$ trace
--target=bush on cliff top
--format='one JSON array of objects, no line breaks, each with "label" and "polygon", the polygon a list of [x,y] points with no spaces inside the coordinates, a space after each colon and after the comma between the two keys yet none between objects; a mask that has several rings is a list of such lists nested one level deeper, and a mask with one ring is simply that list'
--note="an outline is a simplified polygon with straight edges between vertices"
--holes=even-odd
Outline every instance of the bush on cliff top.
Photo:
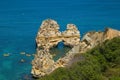
[{"label": "bush on cliff top", "polygon": [[115,39],[105,41],[103,44],[97,46],[93,49],[89,51],[84,54],[79,55],[82,56],[85,58],[85,59],[81,61],[74,63],[71,67],[67,68],[59,68],[49,75],[46,76],[39,79],[40,80],[120,80],[120,37],[118,38],[113,38]]}]

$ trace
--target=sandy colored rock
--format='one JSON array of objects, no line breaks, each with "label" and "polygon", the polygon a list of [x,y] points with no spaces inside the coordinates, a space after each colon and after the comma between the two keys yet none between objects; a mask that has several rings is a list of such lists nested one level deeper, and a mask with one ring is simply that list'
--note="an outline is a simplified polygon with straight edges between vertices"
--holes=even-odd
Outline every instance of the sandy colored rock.
[{"label": "sandy colored rock", "polygon": [[33,67],[32,65],[32,71],[31,72],[35,77],[40,76],[38,77],[43,76],[45,75],[43,74],[47,74],[51,72],[52,70],[52,68],[54,64],[54,60],[52,59],[52,55],[50,55],[50,53],[44,50],[41,50],[37,51],[37,55],[36,53],[34,60],[32,62]]},{"label": "sandy colored rock", "polygon": [[71,24],[67,24],[67,30],[62,33],[62,36],[64,36],[63,40],[65,45],[72,46],[78,45],[80,41],[80,33],[76,26],[77,25]]},{"label": "sandy colored rock", "polygon": [[[83,37],[81,41],[80,40],[80,33],[76,26],[77,25],[72,24],[68,24],[67,26],[67,30],[61,33],[59,30],[59,26],[56,21],[50,19],[46,19],[48,20],[43,21],[41,25],[36,38],[37,48],[36,53],[32,62],[32,67],[31,74],[35,77],[39,77],[47,75],[54,71],[56,69],[60,67],[65,67],[72,64],[75,61],[79,60],[80,57],[76,57],[79,59],[73,59],[75,58],[74,56],[78,54],[84,53],[88,50],[93,48],[97,45],[102,43],[103,42],[108,39],[111,39],[115,37],[120,37],[120,31],[119,31],[112,29],[109,28],[107,29],[103,32],[97,32],[93,31],[86,33]],[[53,55],[49,53],[50,48],[57,45],[57,44],[62,41],[63,41],[65,45],[70,46],[72,46],[72,48],[69,52],[64,55],[64,57],[60,57],[57,61],[54,61],[52,57]]]},{"label": "sandy colored rock", "polygon": [[62,33],[59,30],[59,26],[56,21],[50,19],[44,20],[41,25],[36,38],[37,47],[37,51],[35,55],[34,60],[32,62],[32,69],[31,73],[32,73],[34,77],[40,77],[50,73],[55,70],[55,69],[59,67],[63,67],[68,63],[65,63],[69,61],[69,59],[66,59],[70,57],[68,56],[64,58],[61,58],[55,62],[52,57],[52,56],[54,56],[49,53],[49,49],[53,47],[54,46],[56,46],[59,42],[64,41],[64,44],[69,46],[73,46],[72,47],[79,44],[80,40],[80,33],[77,28],[74,24],[68,24],[67,26],[67,30]]},{"label": "sandy colored rock", "polygon": [[[90,32],[86,33],[82,39],[81,44],[81,46],[84,46],[85,48],[89,48],[90,49],[94,47],[99,44],[100,44],[106,40],[109,40],[115,37],[120,37],[120,31],[109,28],[106,28],[104,32]],[[86,50],[83,48],[84,49],[80,51],[82,51]],[[83,44],[84,44],[85,45],[83,45]],[[86,46],[88,47],[85,47]]]},{"label": "sandy colored rock", "polygon": [[[49,19],[45,20],[44,20],[41,25],[36,38],[36,42],[38,47],[45,48],[47,49],[48,47],[48,49],[52,47],[57,45],[61,40],[58,38],[61,36],[61,32],[59,30],[59,26],[56,21]],[[55,38],[57,39],[54,39]]]},{"label": "sandy colored rock", "polygon": [[119,37],[118,36],[120,37],[120,31],[114,29],[108,28],[107,27],[104,33],[104,40],[111,39],[115,37]]},{"label": "sandy colored rock", "polygon": [[10,53],[4,53],[3,56],[6,57],[10,56]]}]

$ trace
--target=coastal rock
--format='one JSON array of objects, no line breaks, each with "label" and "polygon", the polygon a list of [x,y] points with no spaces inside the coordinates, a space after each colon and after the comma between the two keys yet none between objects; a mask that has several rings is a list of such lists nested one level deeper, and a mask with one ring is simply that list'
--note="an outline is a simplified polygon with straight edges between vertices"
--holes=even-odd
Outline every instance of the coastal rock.
[{"label": "coastal rock", "polygon": [[41,48],[45,48],[48,49],[52,47],[57,45],[61,40],[60,38],[61,34],[61,32],[59,30],[59,26],[56,21],[49,19],[45,20],[44,20],[41,25],[36,38],[37,47]]},{"label": "coastal rock", "polygon": [[72,46],[72,47],[79,44],[80,40],[80,33],[76,26],[77,25],[71,24],[67,24],[67,30],[62,33],[62,36],[64,36],[63,41],[65,45]]},{"label": "coastal rock", "polygon": [[53,70],[54,60],[52,59],[52,55],[48,52],[45,50],[38,50],[36,55],[35,56],[34,60],[32,62],[32,66],[33,64],[32,69],[31,73],[32,73],[34,77],[40,77],[46,75],[44,74],[49,74],[52,70],[53,72],[52,68]]},{"label": "coastal rock", "polygon": [[86,44],[87,48],[89,46],[92,48],[96,46],[98,44],[104,41],[101,40],[103,40],[103,36],[104,32],[96,32],[92,31],[94,32],[89,32],[85,34],[83,38],[82,37],[81,45]]},{"label": "coastal rock", "polygon": [[[91,49],[95,47],[97,45],[102,43],[106,40],[109,40],[114,38],[115,37],[120,37],[120,31],[114,29],[108,28],[106,28],[104,32],[99,32],[101,31],[97,32],[94,31],[86,33],[80,42],[81,43],[77,46],[80,46],[80,51],[78,52],[83,53],[89,49]],[[74,48],[74,47],[73,46],[73,48]]]},{"label": "coastal rock", "polygon": [[[80,42],[79,45],[74,46],[72,49],[73,50],[70,50],[64,58],[66,57],[66,59],[70,59],[66,62],[70,65],[72,65],[72,62],[73,64],[75,60],[76,61],[80,60],[80,57],[76,56],[78,57],[73,57],[78,54],[84,53],[88,50],[94,48],[96,45],[101,44],[106,40],[109,40],[115,37],[120,37],[120,31],[109,28],[107,28],[107,30],[106,28],[104,32],[99,32],[101,31],[97,32],[94,31],[86,33]],[[76,58],[78,59],[75,59]]]},{"label": "coastal rock", "polygon": [[80,33],[76,26],[77,25],[72,24],[68,24],[67,26],[67,30],[62,33],[59,31],[59,26],[56,21],[50,19],[46,19],[48,20],[43,21],[38,32],[36,39],[37,46],[40,48],[44,48],[49,49],[54,46],[56,46],[59,42],[63,41],[65,45],[71,46],[78,45],[80,40]]},{"label": "coastal rock", "polygon": [[4,53],[3,56],[6,57],[10,56],[10,53]]},{"label": "coastal rock", "polygon": [[23,59],[21,59],[20,62],[23,63],[26,61]]},{"label": "coastal rock", "polygon": [[[73,24],[68,24],[67,26],[67,30],[61,33],[59,30],[59,26],[56,21],[50,19],[46,19],[48,20],[43,21],[41,25],[36,38],[37,48],[36,55],[35,53],[34,58],[32,62],[32,68],[31,72],[34,77],[39,77],[47,75],[54,71],[56,69],[60,67],[65,67],[70,65],[76,61],[80,59],[82,59],[82,57],[77,57],[77,59],[74,59],[76,55],[84,53],[88,50],[93,48],[97,45],[102,43],[103,42],[108,39],[111,39],[115,37],[120,37],[120,31],[119,31],[112,29],[108,28],[103,32],[96,32],[94,31],[86,33],[83,37],[81,41],[80,40],[80,33],[76,26]],[[71,47],[72,45],[72,49],[68,52],[62,57],[61,57],[56,61],[53,60],[53,56],[54,55],[50,54],[50,48],[56,46],[56,45],[63,40],[64,45],[70,46]]]},{"label": "coastal rock", "polygon": [[108,28],[106,28],[104,34],[104,40],[111,39],[115,37],[120,37],[120,31],[114,29]]},{"label": "coastal rock", "polygon": [[64,44],[69,46],[73,46],[72,47],[79,44],[80,42],[80,33],[76,26],[73,24],[68,24],[67,26],[67,30],[62,33],[59,30],[59,26],[56,21],[55,21],[51,19],[46,19],[48,20],[44,20],[41,25],[36,38],[37,48],[37,50],[33,61],[32,62],[32,69],[31,73],[32,73],[34,77],[40,77],[50,73],[56,69],[56,68],[60,67],[64,67],[67,63],[72,57],[72,55],[71,54],[67,54],[70,55],[62,58],[61,58],[55,62],[52,57],[53,56],[49,51],[51,47],[52,49],[52,47],[57,45],[59,42],[63,41]]},{"label": "coastal rock", "polygon": [[[120,37],[120,31],[109,28],[106,28],[104,32],[94,32],[94,31],[93,32],[89,32],[84,35],[84,37],[82,38],[81,44],[80,44],[83,49],[81,51],[87,50],[86,49],[88,49],[88,48],[90,49],[101,43],[100,44],[106,40],[109,40],[115,37]],[[85,49],[85,48],[87,48]],[[83,47],[84,46],[84,47]],[[85,46],[86,46],[86,47]],[[85,48],[84,48],[85,47]]]}]

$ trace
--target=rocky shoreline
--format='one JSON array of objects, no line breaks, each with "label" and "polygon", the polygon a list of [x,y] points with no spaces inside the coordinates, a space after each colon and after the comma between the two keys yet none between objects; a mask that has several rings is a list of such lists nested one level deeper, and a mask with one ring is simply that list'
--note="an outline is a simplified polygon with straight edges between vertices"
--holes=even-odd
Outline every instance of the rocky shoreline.
[{"label": "rocky shoreline", "polygon": [[[67,30],[63,31],[65,32],[60,32],[59,30],[59,26],[56,21],[55,21],[51,19],[46,19],[48,20],[44,20],[41,25],[36,38],[37,48],[35,56],[33,61],[32,62],[32,67],[31,74],[35,77],[40,77],[49,74],[55,70],[56,69],[60,67],[65,67],[70,64],[70,61],[75,58],[73,57],[77,54],[79,54],[83,53],[101,43],[108,39],[112,39],[112,38],[120,36],[120,31],[115,30],[110,28],[108,28],[103,32],[90,32],[86,33],[82,39],[80,41],[80,32],[77,28],[76,25],[72,24],[68,24],[67,26]],[[53,60],[53,56],[50,52],[49,50],[53,47],[58,45],[59,42],[63,42],[65,46],[66,45],[72,47],[72,48],[65,56],[60,58],[56,61]]]}]

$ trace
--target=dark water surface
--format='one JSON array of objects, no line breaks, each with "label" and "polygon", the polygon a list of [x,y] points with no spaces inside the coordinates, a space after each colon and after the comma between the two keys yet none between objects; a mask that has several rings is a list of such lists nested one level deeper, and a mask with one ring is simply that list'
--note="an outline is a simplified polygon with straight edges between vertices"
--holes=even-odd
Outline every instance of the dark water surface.
[{"label": "dark water surface", "polygon": [[[102,31],[105,27],[109,27],[120,30],[120,0],[0,0],[0,80],[26,80],[24,79],[28,80],[30,79],[31,61],[33,58],[33,56],[29,57],[30,56],[21,55],[20,52],[26,52],[27,54],[31,54],[35,53],[35,39],[37,32],[42,20],[49,18],[51,18],[59,22],[61,28],[59,29],[62,31],[66,29],[66,24],[69,23],[73,23],[77,25],[82,35],[86,32],[90,30],[96,30],[96,31],[100,30]],[[64,53],[64,49],[59,48],[55,50],[60,52],[60,55],[57,55],[56,59],[60,57],[62,50]],[[11,55],[8,57],[3,57],[4,52],[5,53],[9,53]],[[20,62],[21,58],[25,60],[24,64]]]}]

